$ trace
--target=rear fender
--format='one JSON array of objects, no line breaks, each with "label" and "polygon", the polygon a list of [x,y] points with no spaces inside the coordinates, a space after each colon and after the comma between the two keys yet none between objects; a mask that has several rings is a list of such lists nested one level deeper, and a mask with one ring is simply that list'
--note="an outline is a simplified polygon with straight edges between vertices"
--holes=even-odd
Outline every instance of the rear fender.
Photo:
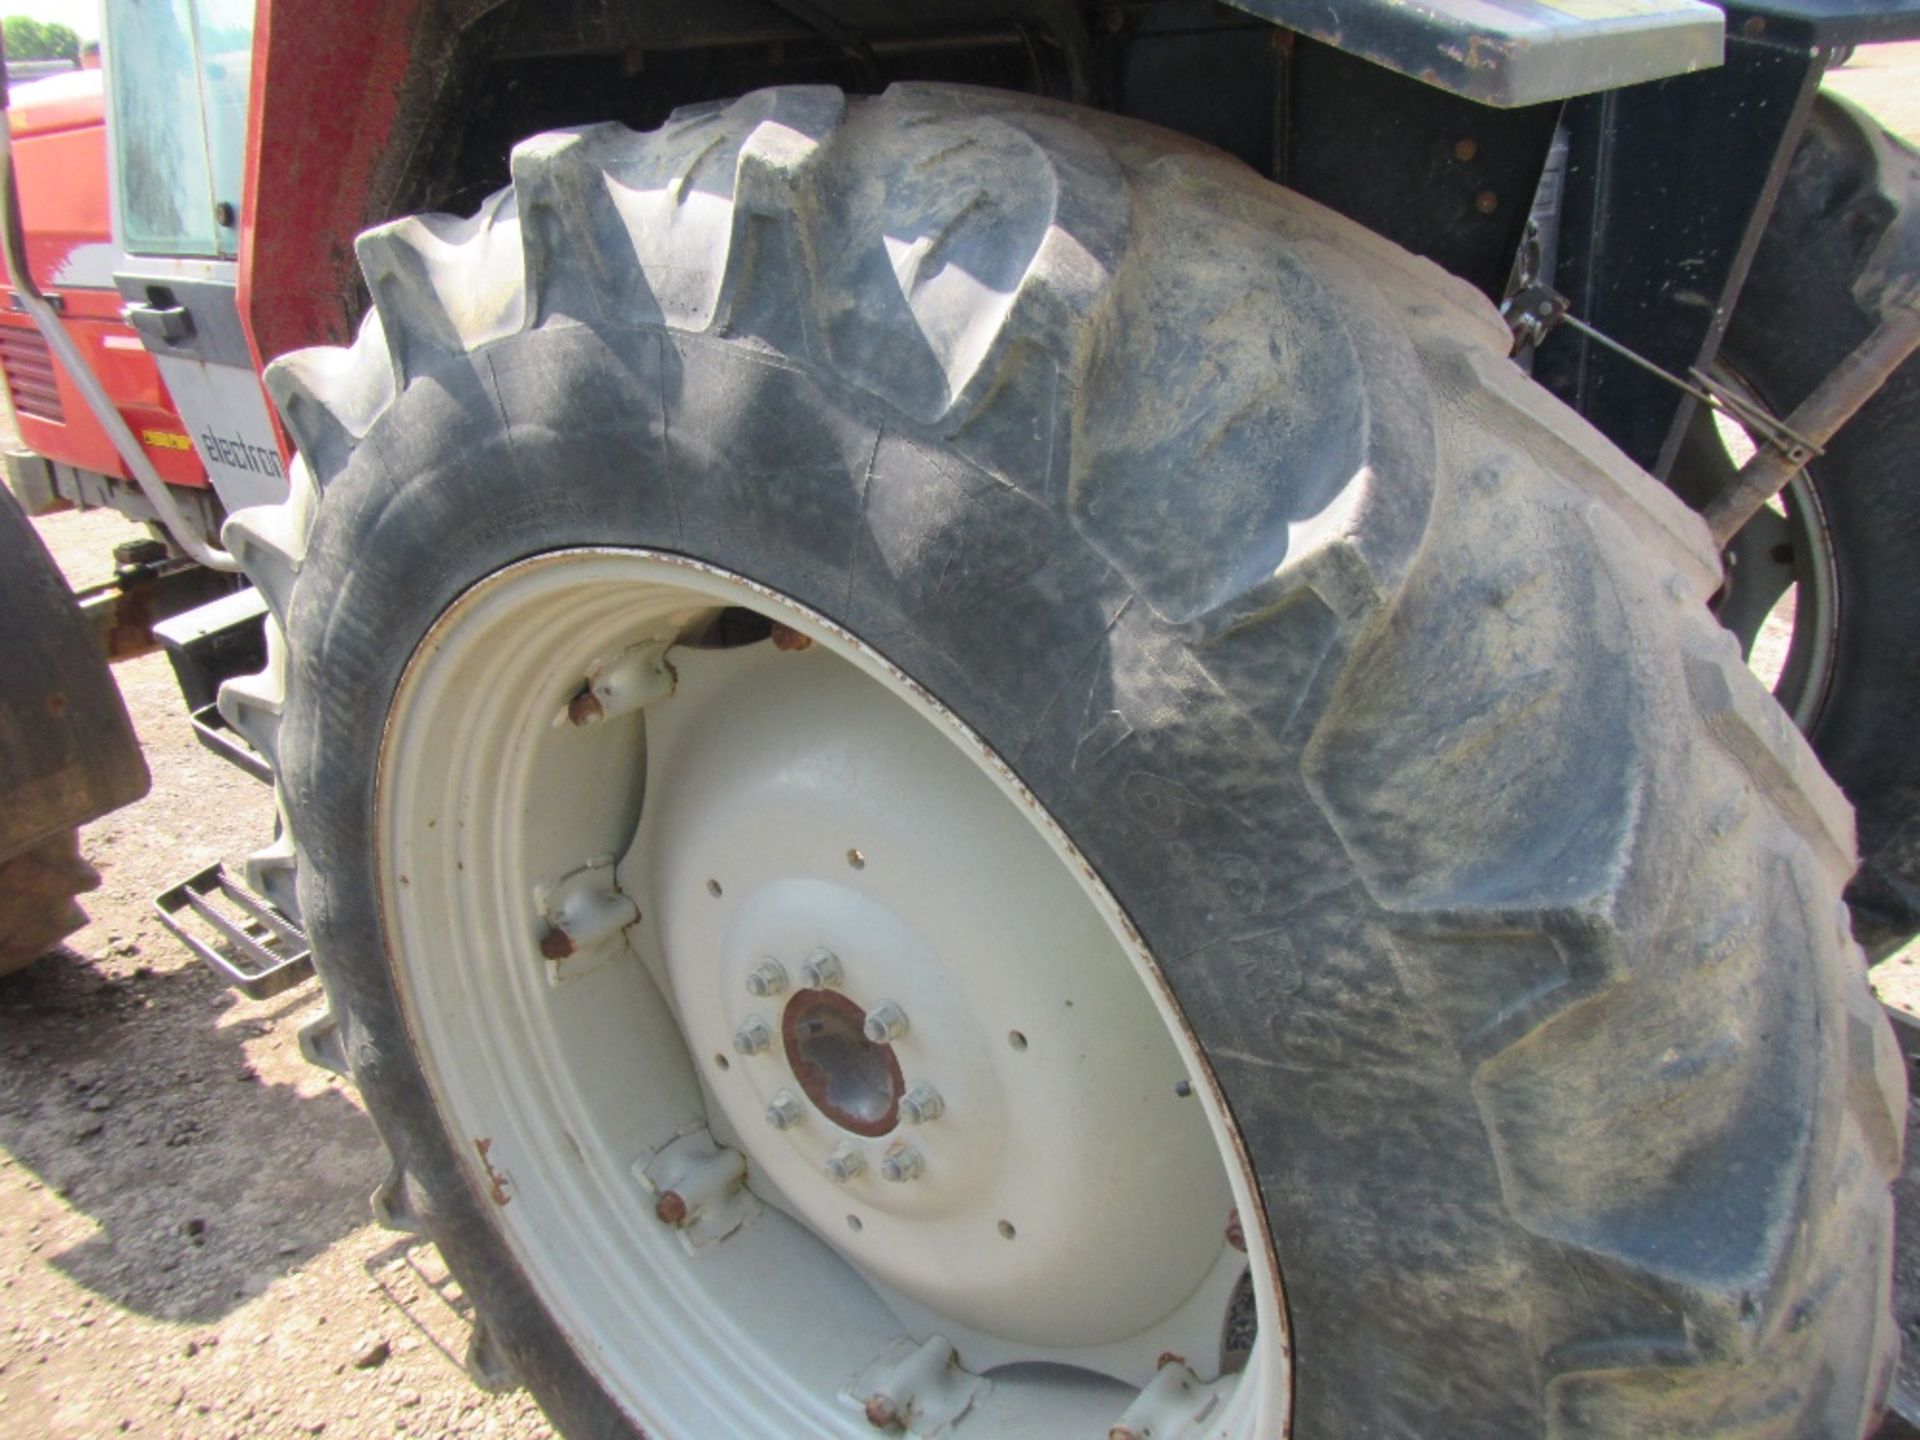
[{"label": "rear fender", "polygon": [[0,860],[146,795],[151,779],[118,688],[58,568],[11,494],[0,488],[0,686]]}]

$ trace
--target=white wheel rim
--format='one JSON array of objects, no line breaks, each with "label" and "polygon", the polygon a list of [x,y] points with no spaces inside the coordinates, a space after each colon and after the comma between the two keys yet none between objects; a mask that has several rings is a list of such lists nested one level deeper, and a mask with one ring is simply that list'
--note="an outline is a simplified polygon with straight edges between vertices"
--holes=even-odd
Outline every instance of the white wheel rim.
[{"label": "white wheel rim", "polygon": [[[1092,870],[998,757],[907,677],[832,623],[740,578],[674,556],[597,548],[540,556],[492,575],[451,605],[413,655],[388,717],[375,804],[384,916],[402,1007],[454,1146],[523,1270],[589,1367],[636,1422],[663,1436],[874,1434],[868,1408],[912,1434],[1271,1437],[1286,1433],[1289,1375],[1279,1280],[1238,1135],[1150,957]],[[721,648],[683,643],[727,606],[778,622],[784,643]],[[1228,1302],[1246,1276],[1261,1336],[1239,1369],[1222,1357]],[[1225,1240],[1236,1213],[1255,1263]]]}]

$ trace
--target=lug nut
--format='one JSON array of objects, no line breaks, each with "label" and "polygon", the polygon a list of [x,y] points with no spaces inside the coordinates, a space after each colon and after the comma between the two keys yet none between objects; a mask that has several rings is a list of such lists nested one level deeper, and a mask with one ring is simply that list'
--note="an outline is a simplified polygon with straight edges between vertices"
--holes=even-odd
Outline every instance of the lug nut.
[{"label": "lug nut", "polygon": [[772,1032],[767,1022],[761,1016],[750,1016],[737,1030],[733,1038],[733,1046],[736,1052],[744,1056],[759,1054],[768,1048],[772,1039]]},{"label": "lug nut", "polygon": [[900,1103],[900,1114],[910,1125],[921,1125],[937,1119],[944,1113],[944,1100],[934,1087],[922,1081],[911,1086],[902,1097]]},{"label": "lug nut", "polygon": [[868,1011],[863,1026],[863,1032],[868,1041],[876,1045],[886,1044],[904,1037],[908,1029],[907,1016],[900,1006],[892,1000],[881,1000]]},{"label": "lug nut", "polygon": [[806,988],[835,988],[841,983],[843,972],[839,958],[832,952],[823,948],[814,950],[800,968],[800,980]]},{"label": "lug nut", "polygon": [[847,1183],[864,1172],[866,1167],[865,1155],[860,1149],[848,1143],[841,1143],[829,1157],[825,1166],[826,1175],[837,1183]]},{"label": "lug nut", "polygon": [[776,960],[769,957],[761,960],[746,978],[745,987],[748,993],[757,998],[771,998],[782,994],[788,987],[788,976],[783,966]]},{"label": "lug nut", "polygon": [[901,1183],[915,1179],[921,1174],[924,1168],[924,1161],[920,1152],[912,1146],[899,1146],[884,1155],[879,1166],[882,1178],[892,1183]]},{"label": "lug nut", "polygon": [[795,1096],[789,1091],[782,1089],[774,1094],[765,1112],[766,1122],[775,1130],[785,1130],[799,1123],[804,1117],[804,1110]]}]

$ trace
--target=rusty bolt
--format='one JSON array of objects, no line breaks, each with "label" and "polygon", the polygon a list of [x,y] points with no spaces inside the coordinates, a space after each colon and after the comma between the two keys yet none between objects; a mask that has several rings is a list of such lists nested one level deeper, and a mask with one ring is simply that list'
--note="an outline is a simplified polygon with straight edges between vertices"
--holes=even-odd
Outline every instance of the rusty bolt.
[{"label": "rusty bolt", "polygon": [[843,968],[839,959],[833,952],[825,949],[817,949],[811,953],[799,969],[801,983],[808,988],[832,988],[838,986],[843,977]]},{"label": "rusty bolt", "polygon": [[1236,1206],[1230,1213],[1226,1226],[1225,1237],[1231,1248],[1242,1253],[1247,1253],[1247,1243],[1238,1207]]},{"label": "rusty bolt", "polygon": [[765,1111],[765,1120],[775,1130],[785,1130],[799,1123],[804,1117],[804,1112],[798,1100],[790,1091],[782,1089],[773,1096]]},{"label": "rusty bolt", "polygon": [[567,713],[570,724],[579,727],[598,722],[604,717],[604,707],[600,699],[589,687],[572,697],[568,704]]},{"label": "rusty bolt", "polygon": [[744,1056],[751,1056],[765,1051],[771,1043],[772,1033],[769,1024],[760,1016],[750,1016],[741,1025],[733,1037],[733,1046],[736,1052]]},{"label": "rusty bolt", "polygon": [[1483,215],[1491,215],[1499,208],[1499,198],[1492,190],[1483,190],[1475,197],[1474,204],[1476,210]]},{"label": "rusty bolt", "polygon": [[1472,137],[1465,137],[1455,142],[1452,148],[1452,154],[1454,159],[1462,163],[1471,162],[1477,155],[1477,143]]},{"label": "rusty bolt", "polygon": [[902,1183],[918,1178],[924,1170],[924,1159],[915,1147],[902,1145],[890,1150],[881,1160],[880,1169],[882,1177],[890,1183]]},{"label": "rusty bolt", "polygon": [[689,1209],[683,1197],[677,1191],[669,1190],[661,1193],[657,1201],[655,1209],[656,1216],[661,1222],[677,1228],[683,1226],[688,1219]]},{"label": "rusty bolt", "polygon": [[811,638],[779,622],[772,622],[770,637],[777,650],[784,652],[796,652],[803,651],[811,646],[813,642]]},{"label": "rusty bolt", "polygon": [[1766,22],[1763,17],[1756,15],[1748,18],[1744,23],[1742,28],[1745,35],[1751,38],[1758,38],[1766,32]]},{"label": "rusty bolt", "polygon": [[777,996],[788,988],[788,978],[785,969],[778,961],[768,957],[761,960],[746,978],[745,987],[749,994],[757,998],[767,998]]},{"label": "rusty bolt", "polygon": [[864,1409],[868,1423],[876,1429],[887,1430],[898,1430],[903,1422],[898,1406],[892,1397],[877,1393],[867,1399]]},{"label": "rusty bolt", "polygon": [[887,1044],[904,1037],[909,1029],[906,1013],[897,1002],[888,999],[879,1001],[868,1011],[863,1026],[863,1034],[868,1041],[875,1045]]},{"label": "rusty bolt", "polygon": [[944,1099],[934,1087],[924,1082],[917,1082],[911,1086],[900,1099],[900,1114],[909,1124],[916,1125],[928,1123],[939,1118],[944,1111]]},{"label": "rusty bolt", "polygon": [[549,926],[540,938],[539,947],[541,954],[547,959],[557,961],[562,960],[572,955],[576,948],[574,941],[564,930],[556,926]]}]

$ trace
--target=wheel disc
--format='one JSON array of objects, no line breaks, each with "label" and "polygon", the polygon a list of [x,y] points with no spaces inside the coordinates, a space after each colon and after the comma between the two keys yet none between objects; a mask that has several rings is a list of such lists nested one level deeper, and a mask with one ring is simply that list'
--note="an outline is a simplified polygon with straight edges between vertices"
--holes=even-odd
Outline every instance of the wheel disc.
[{"label": "wheel disc", "polygon": [[[1734,536],[1725,553],[1727,581],[1713,608],[1724,626],[1736,636],[1750,667],[1802,731],[1809,731],[1822,712],[1832,688],[1841,610],[1833,542],[1820,496],[1804,471]],[[1756,440],[1730,417],[1715,415],[1699,420],[1701,443],[1692,451],[1695,464],[1705,472],[1694,481],[1716,492],[1753,456]],[[1715,367],[1718,381],[1761,406],[1754,389],[1722,363]]]},{"label": "wheel disc", "polygon": [[844,631],[749,582],[664,554],[594,549],[542,556],[491,575],[449,608],[415,652],[388,718],[376,796],[384,913],[402,1004],[443,1120],[510,1248],[587,1363],[639,1423],[667,1435],[941,1433],[1016,1435],[1282,1435],[1289,1391],[1279,1282],[1238,1138],[1162,981],[1113,899],[1009,770],[927,694]]}]

